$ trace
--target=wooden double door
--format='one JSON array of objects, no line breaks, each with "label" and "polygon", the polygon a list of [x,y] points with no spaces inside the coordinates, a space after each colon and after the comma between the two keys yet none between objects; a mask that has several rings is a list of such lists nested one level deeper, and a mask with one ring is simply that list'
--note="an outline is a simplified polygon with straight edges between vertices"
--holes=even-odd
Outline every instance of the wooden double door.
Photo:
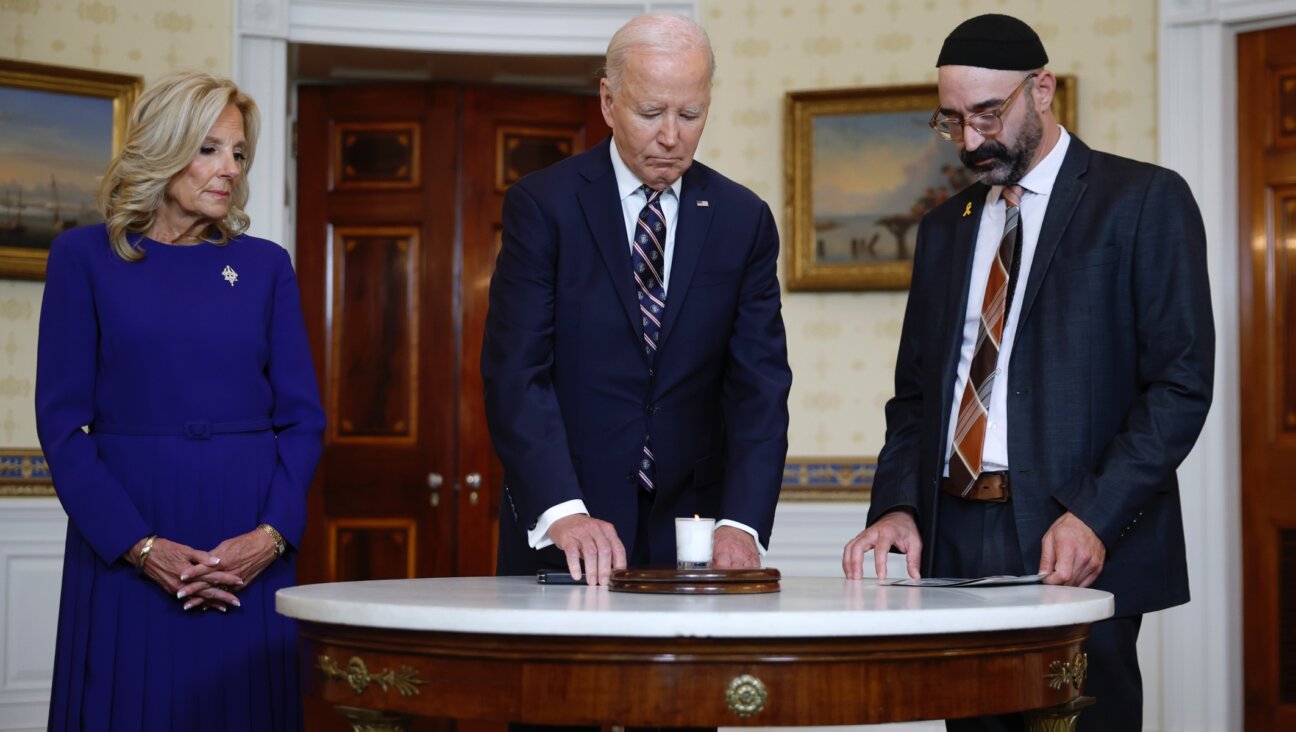
[{"label": "wooden double door", "polygon": [[596,96],[445,84],[305,86],[298,89],[296,264],[306,319],[328,421],[323,458],[308,500],[309,522],[299,561],[299,582],[493,574],[502,471],[490,445],[484,415],[479,360],[489,284],[501,238],[501,207],[504,190],[521,176],[596,144],[607,134]]},{"label": "wooden double door", "polygon": [[[1241,394],[1240,403],[1242,473],[1243,638],[1245,662],[1245,726],[1250,731],[1296,729],[1296,352],[1296,25],[1238,35],[1238,136]],[[1204,595],[1222,589],[1195,588]],[[1216,409],[1224,395],[1216,394]]]}]

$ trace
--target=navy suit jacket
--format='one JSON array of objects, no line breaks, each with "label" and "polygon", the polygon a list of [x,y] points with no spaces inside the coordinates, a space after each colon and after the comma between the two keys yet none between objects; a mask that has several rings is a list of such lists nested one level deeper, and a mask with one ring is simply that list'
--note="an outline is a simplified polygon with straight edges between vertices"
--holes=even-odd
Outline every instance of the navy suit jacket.
[{"label": "navy suit jacket", "polygon": [[697,515],[738,521],[754,529],[768,545],[787,449],[787,400],[791,382],[777,276],[778,236],[769,207],[750,191],[695,161],[683,176],[666,311],[653,372],[649,372],[622,208],[610,159],[610,138],[594,148],[524,178],[508,189],[503,208],[503,242],[492,281],[481,363],[489,430],[506,472],[499,541],[499,574],[529,573],[539,566],[566,566],[553,546],[537,552],[527,545],[526,532],[548,508],[572,499],[583,499],[592,516],[611,522],[630,555],[640,520],[636,473],[645,436],[650,434],[657,463],[656,494],[646,525],[651,563],[674,562],[674,517]]},{"label": "navy suit jacket", "polygon": [[[1166,169],[1091,150],[1073,136],[1049,200],[1031,270],[1019,295],[1022,304],[1007,381],[994,386],[1008,389],[1008,450],[1014,517],[1027,573],[1038,567],[1042,537],[1055,520],[1068,509],[1096,532],[1108,551],[1105,566],[1094,587],[1115,593],[1117,615],[1140,613],[1187,602],[1189,596],[1180,500],[1175,470],[1196,442],[1213,395],[1214,335],[1202,221],[1191,192],[1180,176]],[[875,477],[869,523],[897,507],[915,510],[924,544],[923,572],[930,575],[932,551],[942,537],[937,499],[949,441],[948,429],[976,238],[988,188],[978,182],[932,211],[920,223],[913,276],[896,368],[895,397],[887,404],[887,436]]]}]

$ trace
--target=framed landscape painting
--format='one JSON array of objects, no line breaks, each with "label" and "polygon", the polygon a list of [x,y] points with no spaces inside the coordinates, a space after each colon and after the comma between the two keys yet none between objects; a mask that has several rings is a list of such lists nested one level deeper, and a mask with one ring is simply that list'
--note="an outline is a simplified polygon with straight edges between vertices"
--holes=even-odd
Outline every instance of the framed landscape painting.
[{"label": "framed landscape painting", "polygon": [[0,60],[0,277],[43,280],[50,241],[67,228],[103,221],[95,206],[97,187],[108,164],[123,142],[130,109],[141,90],[140,77],[4,60]]},{"label": "framed landscape painting", "polygon": [[[958,159],[955,145],[938,137],[927,124],[939,104],[936,84],[891,87],[789,92],[786,98],[785,145],[790,252],[787,283],[790,290],[900,290],[908,288],[918,223],[924,213],[974,182],[974,177]],[[1073,76],[1059,76],[1054,102],[1054,115],[1069,131],[1075,132],[1076,82]]]}]

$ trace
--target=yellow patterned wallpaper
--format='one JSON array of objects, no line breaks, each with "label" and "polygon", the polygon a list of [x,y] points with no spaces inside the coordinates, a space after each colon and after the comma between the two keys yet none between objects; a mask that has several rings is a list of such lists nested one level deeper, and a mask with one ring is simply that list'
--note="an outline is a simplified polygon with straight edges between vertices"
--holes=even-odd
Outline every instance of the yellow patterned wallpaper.
[{"label": "yellow patterned wallpaper", "polygon": [[[142,75],[146,83],[173,68],[195,68],[228,75],[231,66],[233,0],[118,0],[109,2],[77,0],[0,0],[0,58]],[[39,282],[0,280],[0,447],[37,447],[33,404],[37,330],[42,286]]]},{"label": "yellow patterned wallpaper", "polygon": [[[782,136],[783,95],[787,90],[935,82],[934,60],[943,37],[961,20],[984,12],[1006,12],[1023,18],[1041,32],[1056,72],[1076,74],[1080,82],[1079,133],[1094,147],[1141,159],[1154,160],[1156,144],[1156,0],[1093,0],[1083,3],[1029,0],[699,0],[698,17],[711,34],[719,63],[712,112],[699,156],[770,201],[785,232]],[[883,440],[882,406],[890,393],[894,354],[906,297],[904,293],[788,294],[784,300],[793,370],[791,453],[802,456],[875,454]],[[174,67],[190,66],[228,74],[233,1],[129,0],[90,2],[74,0],[0,0],[0,57],[142,74],[146,81]],[[0,446],[36,446],[32,400],[40,284],[0,280]]]},{"label": "yellow patterned wallpaper", "polygon": [[[1043,38],[1054,72],[1077,75],[1079,92],[1078,132],[1090,146],[1141,160],[1156,159],[1156,0],[1090,0],[1084,3],[1049,0],[700,0],[698,18],[712,37],[718,65],[712,108],[698,157],[756,191],[774,207],[781,233],[786,234],[782,116],[785,91],[936,82],[934,63],[943,39],[961,20],[986,12],[1009,13],[1029,22]],[[907,293],[869,293],[785,293],[784,308],[794,380],[791,402],[790,453],[802,456],[873,455],[882,447],[885,427],[882,408],[891,391],[895,354]]]}]

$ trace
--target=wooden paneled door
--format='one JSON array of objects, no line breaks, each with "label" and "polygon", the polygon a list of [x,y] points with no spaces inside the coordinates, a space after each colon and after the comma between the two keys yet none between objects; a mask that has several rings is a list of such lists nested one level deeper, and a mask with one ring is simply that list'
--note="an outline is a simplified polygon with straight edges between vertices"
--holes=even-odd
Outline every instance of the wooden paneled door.
[{"label": "wooden paneled door", "polygon": [[328,419],[324,456],[311,494],[307,535],[299,562],[299,581],[312,582],[493,573],[502,475],[485,426],[479,362],[489,283],[499,246],[502,196],[508,185],[522,175],[598,143],[607,133],[594,96],[443,84],[308,86],[299,87],[297,265],[304,307]]},{"label": "wooden paneled door", "polygon": [[[306,320],[328,420],[323,458],[308,500],[309,521],[298,565],[299,583],[494,573],[502,471],[491,447],[484,416],[479,362],[489,283],[500,244],[502,194],[516,178],[596,144],[608,133],[594,96],[443,84],[410,85],[300,86],[299,91],[296,263]],[[316,702],[307,702],[307,728],[346,730],[345,721]],[[447,725],[420,720],[415,730],[443,730]],[[484,730],[503,726],[474,723],[459,729]]]},{"label": "wooden paneled door", "polygon": [[1247,731],[1296,730],[1296,324],[1296,26],[1238,35],[1239,242],[1240,294],[1242,497],[1245,722]]}]

